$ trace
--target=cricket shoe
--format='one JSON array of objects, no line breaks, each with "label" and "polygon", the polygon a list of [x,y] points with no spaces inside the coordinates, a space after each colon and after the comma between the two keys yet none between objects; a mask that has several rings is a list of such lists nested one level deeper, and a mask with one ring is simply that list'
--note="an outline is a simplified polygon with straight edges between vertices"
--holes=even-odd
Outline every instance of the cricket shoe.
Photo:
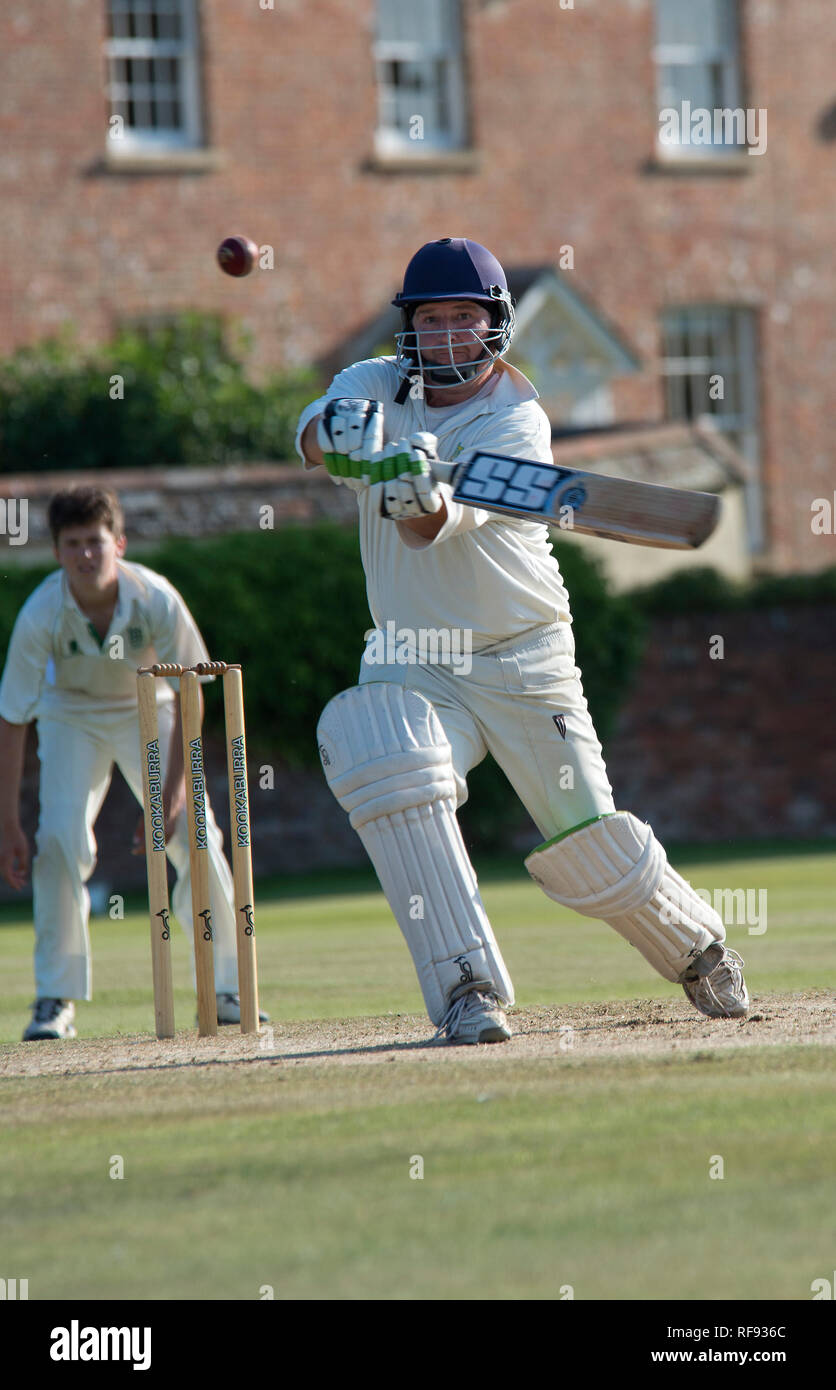
[{"label": "cricket shoe", "polygon": [[56,1040],[64,1038],[73,1038],[77,1036],[73,1023],[75,1015],[74,1002],[53,998],[39,998],[34,1002],[32,1018],[22,1036],[22,1040]]},{"label": "cricket shoe", "polygon": [[505,1015],[500,1007],[497,997],[491,991],[474,989],[460,996],[449,1007],[434,1036],[433,1042],[446,1035],[448,1041],[470,1044],[493,1043],[509,1040],[512,1035]]},{"label": "cricket shoe", "polygon": [[[223,993],[216,996],[217,1004],[217,1021],[219,1025],[227,1025],[240,1024],[241,1018],[239,993]],[[269,1015],[259,1010],[259,1023],[266,1023],[270,1021]]]},{"label": "cricket shoe", "polygon": [[744,1016],[749,1008],[749,997],[741,968],[745,963],[736,952],[728,949],[721,942],[715,942],[698,957],[681,981],[686,994],[692,1004],[701,1012],[709,1017],[735,1018]]}]

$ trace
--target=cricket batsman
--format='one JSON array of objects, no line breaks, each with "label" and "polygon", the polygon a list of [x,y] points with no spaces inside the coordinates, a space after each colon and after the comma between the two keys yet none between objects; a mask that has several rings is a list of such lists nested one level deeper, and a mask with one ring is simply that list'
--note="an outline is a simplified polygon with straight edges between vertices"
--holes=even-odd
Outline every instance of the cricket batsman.
[{"label": "cricket batsman", "polygon": [[[504,360],[515,326],[514,306],[501,265],[486,248],[468,239],[446,238],[424,245],[411,259],[394,303],[403,314],[396,355],[363,361],[344,369],[300,417],[296,446],[307,467],[324,465],[334,480],[356,492],[362,557],[374,630],[368,637],[358,683],[326,705],[317,730],[325,778],[364,844],[411,954],[436,1036],[463,1043],[501,1042],[512,1036],[504,1010],[514,1002],[513,986],[485,911],[455,815],[467,797],[466,774],[491,752],[544,837],[525,861],[533,880],[555,901],[607,922],[667,980],[681,984],[692,1005],[708,1017],[742,1017],[750,1005],[738,954],[726,948],[722,918],[671,868],[651,828],[629,811],[617,810],[575,662],[570,602],[544,524],[462,506],[452,500],[452,488],[433,479],[430,459],[452,460],[471,445],[552,465],[550,424],[527,377]],[[465,629],[473,636],[469,667],[425,659],[420,647],[423,632]],[[379,640],[391,623],[399,636],[396,655]]]},{"label": "cricket batsman", "polygon": [[[79,486],[56,494],[49,503],[48,518],[59,567],[25,601],[14,626],[0,688],[0,874],[14,889],[24,888],[29,872],[30,850],[18,816],[27,724],[37,718],[40,777],[37,852],[32,865],[36,998],[23,1041],[75,1037],[75,1001],[92,998],[88,882],[96,863],[95,825],[117,763],[141,807],[143,801],[135,669],[159,661],[189,666],[209,660],[204,642],[181,596],[165,578],[145,566],[124,561],[126,541],[122,511],[117,496],[104,488]],[[163,795],[167,854],[177,874],[171,905],[184,930],[191,922],[190,872],[179,701],[170,683],[160,678],[156,683],[162,766],[167,768]],[[232,875],[222,851],[222,838],[207,799],[206,809],[218,1024],[240,1023]],[[142,854],[145,834],[141,817],[133,841],[134,852]]]}]

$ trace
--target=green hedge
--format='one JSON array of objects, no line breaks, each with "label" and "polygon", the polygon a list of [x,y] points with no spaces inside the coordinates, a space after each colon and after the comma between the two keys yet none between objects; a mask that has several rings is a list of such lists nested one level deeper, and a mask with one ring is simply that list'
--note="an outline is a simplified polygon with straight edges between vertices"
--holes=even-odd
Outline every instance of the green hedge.
[{"label": "green hedge", "polygon": [[[159,464],[219,464],[251,459],[284,459],[292,456],[295,428],[301,408],[317,395],[322,384],[312,371],[298,371],[255,385],[245,377],[246,339],[235,340],[219,316],[188,314],[154,328],[123,330],[110,344],[84,349],[69,335],[23,349],[0,363],[0,460],[15,472],[131,467]],[[111,378],[123,377],[123,399],[111,399]]]},{"label": "green hedge", "polygon": [[836,598],[836,566],[815,573],[778,576],[766,576],[746,582],[736,582],[707,567],[689,569],[649,586],[630,591],[629,599],[646,616],[669,616],[693,613],[758,609],[835,602]]}]

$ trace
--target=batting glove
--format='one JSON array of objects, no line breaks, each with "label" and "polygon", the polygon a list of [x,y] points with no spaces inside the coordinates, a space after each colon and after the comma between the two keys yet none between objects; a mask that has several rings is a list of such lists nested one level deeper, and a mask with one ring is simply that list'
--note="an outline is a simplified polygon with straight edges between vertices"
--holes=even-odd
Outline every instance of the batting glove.
[{"label": "batting glove", "polygon": [[317,441],[323,453],[325,466],[334,481],[359,491],[369,485],[370,458],[381,450],[383,442],[383,404],[376,400],[347,398],[337,398],[328,401],[317,426]]},{"label": "batting glove", "polygon": [[391,443],[371,459],[370,480],[377,496],[372,499],[373,506],[378,505],[381,516],[396,520],[403,520],[437,512],[442,507],[443,495],[432,473],[431,461],[437,457],[435,436],[425,431]]}]

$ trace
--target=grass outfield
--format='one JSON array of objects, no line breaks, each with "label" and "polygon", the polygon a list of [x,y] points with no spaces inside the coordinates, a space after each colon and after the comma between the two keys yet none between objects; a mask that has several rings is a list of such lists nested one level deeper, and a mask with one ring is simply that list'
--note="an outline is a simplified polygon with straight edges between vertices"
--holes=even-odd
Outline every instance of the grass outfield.
[{"label": "grass outfield", "polygon": [[[147,917],[92,923],[96,1001],[78,1008],[81,1038],[111,1038],[111,1061],[80,1072],[74,1044],[18,1044],[31,998],[31,928],[6,914],[0,937],[4,990],[0,1020],[3,1123],[0,1139],[0,1237],[5,1277],[29,1278],[30,1298],[258,1299],[269,1285],[277,1298],[557,1298],[570,1285],[577,1299],[810,1299],[812,1280],[832,1276],[832,1235],[821,1214],[830,1208],[836,1106],[833,1045],[714,1046],[709,1022],[706,1046],[690,1053],[521,1055],[514,1047],[338,1055],[332,1047],[304,1061],[261,1054],[227,1059],[221,1045],[184,1033],[183,1059],[169,1065],[141,1065],[152,1023]],[[332,880],[325,895],[310,881],[285,885],[280,899],[259,893],[259,961],[263,1000],[280,1038],[282,1022],[421,1013],[412,967],[383,901],[360,876]],[[484,897],[525,1007],[602,1000],[682,1000],[681,990],[657,978],[610,929],[551,905],[518,869],[484,875]],[[675,863],[699,887],[767,890],[767,931],[751,936],[745,924],[729,925],[729,943],[743,954],[754,995],[821,989],[834,980],[833,852],[731,859],[680,855]],[[191,1029],[195,1013],[185,941],[175,951],[177,1024]],[[9,1076],[21,1059],[41,1055],[64,1074]],[[713,1155],[725,1163],[722,1181],[708,1177]],[[114,1154],[124,1159],[124,1179],[109,1177]],[[424,1160],[423,1180],[410,1178],[416,1155]]]}]

